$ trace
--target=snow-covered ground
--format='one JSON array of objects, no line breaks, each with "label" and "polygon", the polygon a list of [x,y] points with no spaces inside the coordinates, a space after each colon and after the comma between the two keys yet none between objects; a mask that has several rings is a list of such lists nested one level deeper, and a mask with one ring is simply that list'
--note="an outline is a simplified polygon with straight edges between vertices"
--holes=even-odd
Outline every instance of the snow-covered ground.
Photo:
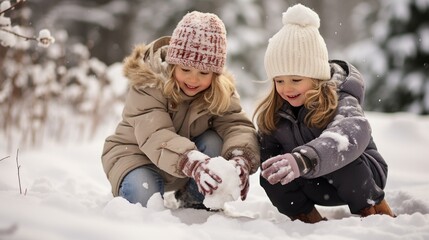
[{"label": "snow-covered ground", "polygon": [[[320,212],[330,220],[311,225],[297,221],[293,222],[279,213],[271,204],[259,184],[258,173],[251,176],[251,187],[247,200],[228,203],[224,211],[215,213],[202,210],[166,208],[157,197],[153,197],[146,208],[128,202],[120,198],[113,198],[110,192],[110,187],[102,169],[100,158],[104,138],[113,131],[113,126],[105,127],[93,140],[74,143],[59,143],[46,141],[41,148],[20,150],[18,157],[20,168],[22,190],[27,191],[25,195],[19,193],[16,159],[16,149],[9,153],[5,148],[5,139],[0,137],[0,158],[11,156],[0,162],[0,239],[84,240],[89,239],[99,240],[118,239],[184,239],[188,240],[221,239],[241,239],[252,240],[275,239],[367,239],[429,239],[429,118],[402,113],[393,114],[367,113],[373,128],[373,135],[378,148],[389,164],[389,176],[385,196],[398,217],[394,219],[384,216],[371,216],[363,219],[350,213],[346,207],[321,207]],[[171,194],[166,194],[165,205],[171,207]]]}]

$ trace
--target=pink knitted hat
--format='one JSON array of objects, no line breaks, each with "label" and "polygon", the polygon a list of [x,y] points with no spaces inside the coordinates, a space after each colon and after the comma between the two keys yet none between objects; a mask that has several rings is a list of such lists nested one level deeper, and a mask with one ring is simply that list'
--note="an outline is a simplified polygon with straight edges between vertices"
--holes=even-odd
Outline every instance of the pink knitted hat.
[{"label": "pink knitted hat", "polygon": [[196,68],[202,71],[212,71],[221,74],[226,60],[226,31],[223,23],[215,14],[209,13],[203,13],[196,11],[194,11],[185,15],[175,28],[171,37],[167,54],[166,61],[170,64],[178,64]]}]

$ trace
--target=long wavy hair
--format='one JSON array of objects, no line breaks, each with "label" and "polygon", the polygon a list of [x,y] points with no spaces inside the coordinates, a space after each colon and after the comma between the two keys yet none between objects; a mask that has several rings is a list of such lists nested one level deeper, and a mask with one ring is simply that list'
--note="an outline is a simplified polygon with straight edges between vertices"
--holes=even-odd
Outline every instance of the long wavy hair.
[{"label": "long wavy hair", "polygon": [[[306,92],[304,106],[309,112],[305,117],[304,122],[308,127],[324,128],[331,122],[335,113],[338,103],[337,85],[332,81],[324,81],[316,79],[313,79],[313,89]],[[268,134],[275,130],[279,119],[278,113],[276,114],[283,104],[285,100],[277,93],[274,81],[273,82],[272,88],[269,93],[259,104],[256,108],[253,117],[256,121],[259,131],[263,133]]]},{"label": "long wavy hair", "polygon": [[[196,100],[200,108],[208,110],[211,114],[222,116],[229,108],[231,103],[231,97],[236,90],[232,77],[229,77],[224,74],[213,73],[213,78],[210,87],[200,93]],[[174,106],[179,105],[183,100],[181,96],[181,90],[177,80],[175,79],[174,72],[176,65],[172,65],[170,64],[167,69],[169,77],[163,88],[164,95],[171,99]]]}]

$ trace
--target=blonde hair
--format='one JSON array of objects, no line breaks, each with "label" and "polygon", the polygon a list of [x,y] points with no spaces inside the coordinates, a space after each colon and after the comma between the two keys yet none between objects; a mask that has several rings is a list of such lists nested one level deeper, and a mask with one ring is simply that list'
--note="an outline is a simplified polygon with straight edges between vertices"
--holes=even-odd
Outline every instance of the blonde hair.
[{"label": "blonde hair", "polygon": [[268,95],[261,102],[256,108],[253,116],[253,120],[256,116],[256,123],[260,132],[264,133],[269,133],[275,129],[279,119],[278,115],[276,114],[282,105],[284,100],[277,94],[274,83],[273,87]]},{"label": "blonde hair", "polygon": [[[337,87],[335,83],[330,81],[325,81],[314,79],[313,80],[314,89],[307,91],[304,106],[309,111],[304,120],[305,124],[311,127],[325,128],[332,119],[338,105]],[[260,132],[268,134],[275,130],[279,119],[278,113],[276,114],[285,101],[280,97],[275,88],[275,84],[273,80],[273,86],[269,94],[261,102],[256,108],[253,119],[256,117],[256,123]]]},{"label": "blonde hair", "polygon": [[[221,116],[229,109],[231,102],[231,97],[235,91],[235,86],[232,78],[228,78],[225,74],[221,74],[213,73],[213,78],[210,87],[201,94],[198,97],[195,101],[197,101],[199,107],[203,109],[207,109],[212,114]],[[167,71],[169,77],[163,88],[163,92],[166,97],[172,100],[173,105],[176,106],[180,104],[183,100],[181,96],[181,90],[179,85],[177,81],[174,76],[174,70],[176,65],[169,64]]]},{"label": "blonde hair", "polygon": [[304,105],[308,110],[310,112],[306,115],[305,120],[306,124],[311,127],[324,128],[331,122],[336,110],[338,103],[337,85],[333,81],[312,80],[315,85],[315,89],[306,92],[306,99]]}]

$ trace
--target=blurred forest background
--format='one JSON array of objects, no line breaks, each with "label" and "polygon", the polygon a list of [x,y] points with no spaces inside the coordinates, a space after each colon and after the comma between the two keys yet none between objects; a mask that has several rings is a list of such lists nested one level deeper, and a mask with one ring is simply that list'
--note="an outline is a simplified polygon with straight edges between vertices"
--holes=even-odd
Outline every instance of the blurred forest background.
[{"label": "blurred forest background", "polygon": [[239,93],[244,101],[254,102],[268,84],[260,83],[266,79],[263,64],[263,58],[268,39],[282,27],[281,16],[288,7],[299,2],[314,9],[321,18],[321,33],[327,44],[331,59],[341,59],[353,63],[364,75],[367,86],[364,110],[386,112],[410,112],[421,115],[429,115],[429,0],[373,0],[327,1],[257,0],[76,0],[31,0],[19,5],[16,9],[0,15],[0,20],[7,17],[21,34],[33,36],[43,28],[49,29],[56,40],[49,48],[42,48],[28,41],[19,41],[13,46],[4,45],[1,38],[5,26],[0,23],[0,113],[0,139],[11,146],[16,142],[21,146],[32,146],[41,144],[46,137],[60,141],[91,137],[104,122],[119,120],[128,81],[121,74],[121,62],[132,50],[136,44],[149,42],[161,36],[170,35],[178,22],[187,12],[194,10],[215,13],[223,20],[227,28],[228,46],[228,68],[235,75]]}]

